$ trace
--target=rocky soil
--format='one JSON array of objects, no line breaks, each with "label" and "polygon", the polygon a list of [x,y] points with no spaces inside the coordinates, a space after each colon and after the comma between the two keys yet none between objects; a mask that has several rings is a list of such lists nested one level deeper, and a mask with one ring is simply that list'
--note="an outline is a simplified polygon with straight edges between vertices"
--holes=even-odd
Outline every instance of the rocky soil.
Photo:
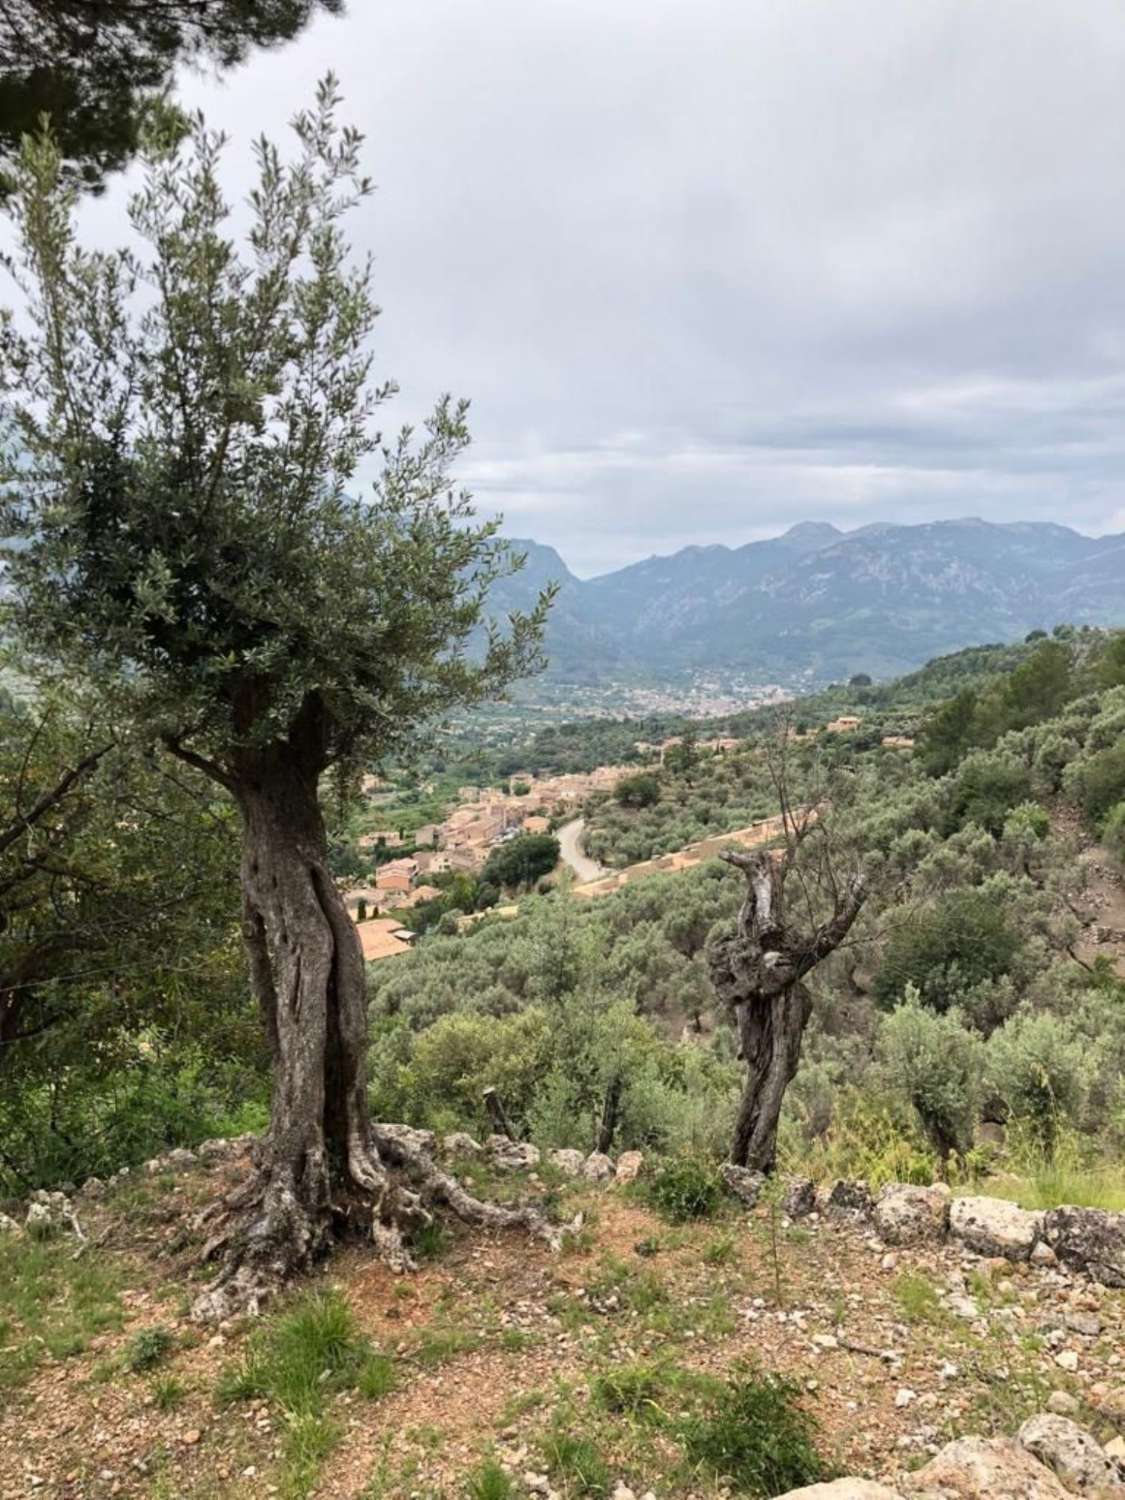
[{"label": "rocky soil", "polygon": [[[219,1402],[217,1393],[255,1334],[249,1323],[202,1328],[188,1316],[199,1283],[193,1213],[246,1170],[245,1143],[167,1160],[69,1199],[40,1199],[30,1234],[13,1219],[0,1230],[0,1500],[274,1496],[370,1500],[468,1495],[469,1476],[490,1458],[509,1476],[512,1496],[724,1497],[723,1476],[689,1471],[666,1429],[597,1404],[596,1384],[609,1371],[645,1369],[665,1377],[759,1369],[789,1376],[820,1428],[819,1446],[835,1472],[863,1477],[798,1492],[809,1500],[974,1500],[1052,1500],[1069,1491],[1125,1497],[1116,1463],[1125,1448],[1125,1239],[1106,1223],[1030,1214],[992,1200],[953,1199],[942,1189],[899,1189],[871,1197],[860,1186],[791,1184],[783,1203],[759,1201],[750,1184],[713,1219],[672,1226],[656,1216],[606,1159],[551,1159],[499,1142],[478,1157],[463,1143],[462,1171],[488,1192],[548,1197],[561,1220],[584,1222],[561,1255],[521,1235],[457,1231],[434,1238],[420,1272],[397,1277],[360,1245],[341,1251],[315,1284],[338,1289],[362,1331],[393,1360],[394,1388],[376,1399],[345,1389],[328,1401],[333,1440],[301,1488],[286,1461],[292,1418],[268,1397]],[[563,1429],[593,1446],[610,1477],[601,1490],[551,1470],[549,1435]],[[626,1179],[642,1168],[633,1157],[616,1165]],[[1102,1281],[1077,1266],[1089,1255]],[[35,1273],[41,1294],[22,1297]]]}]

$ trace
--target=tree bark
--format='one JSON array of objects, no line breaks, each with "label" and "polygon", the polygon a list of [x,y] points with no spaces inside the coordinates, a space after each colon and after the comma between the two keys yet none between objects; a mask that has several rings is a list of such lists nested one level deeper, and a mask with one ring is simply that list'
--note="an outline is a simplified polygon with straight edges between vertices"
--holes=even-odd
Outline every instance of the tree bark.
[{"label": "tree bark", "polygon": [[202,1216],[217,1223],[203,1256],[222,1262],[218,1277],[194,1303],[194,1316],[211,1322],[241,1311],[255,1311],[277,1287],[325,1254],[339,1231],[361,1231],[396,1270],[414,1266],[404,1233],[431,1218],[423,1200],[443,1205],[468,1222],[499,1228],[521,1226],[555,1244],[559,1235],[535,1208],[503,1209],[478,1201],[440,1170],[404,1131],[369,1122],[366,1073],[367,1031],[365,968],[358,936],[328,867],[326,834],[318,798],[317,754],[301,754],[292,734],[289,744],[242,756],[236,775],[223,772],[243,818],[243,934],[253,988],[273,1060],[270,1127],[255,1154],[255,1172],[243,1187]]},{"label": "tree bark", "polygon": [[724,852],[722,858],[742,871],[747,881],[747,896],[740,910],[735,933],[715,944],[710,955],[710,977],[718,998],[730,1008],[737,1028],[740,1058],[746,1065],[746,1077],[730,1153],[733,1164],[770,1175],[776,1167],[778,1126],[785,1092],[797,1070],[803,1036],[813,1005],[803,978],[844,940],[866,897],[862,877],[856,875],[842,891],[834,887],[833,914],[812,933],[800,933],[786,918],[783,899],[785,878],[796,853],[796,844],[782,851]]}]

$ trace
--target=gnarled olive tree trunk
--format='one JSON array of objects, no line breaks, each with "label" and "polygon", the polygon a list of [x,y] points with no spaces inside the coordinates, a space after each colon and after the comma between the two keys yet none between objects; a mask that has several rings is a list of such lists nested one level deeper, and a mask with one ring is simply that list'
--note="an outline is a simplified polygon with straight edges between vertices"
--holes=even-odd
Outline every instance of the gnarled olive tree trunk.
[{"label": "gnarled olive tree trunk", "polygon": [[739,1040],[739,1055],[747,1070],[730,1155],[731,1162],[769,1175],[776,1165],[777,1131],[785,1091],[798,1069],[802,1039],[811,1013],[811,997],[802,979],[844,940],[866,896],[862,876],[855,876],[844,890],[835,892],[832,915],[811,933],[800,932],[786,920],[783,899],[785,878],[796,850],[792,845],[785,850],[744,853],[724,851],[721,857],[744,872],[748,887],[734,934],[716,943],[710,955],[711,981],[719,999],[731,1009]]},{"label": "gnarled olive tree trunk", "polygon": [[316,1261],[342,1232],[360,1232],[398,1270],[413,1265],[404,1233],[432,1217],[426,1204],[443,1204],[465,1221],[496,1228],[523,1227],[555,1243],[558,1235],[535,1208],[502,1208],[475,1199],[436,1166],[417,1131],[369,1123],[366,1060],[368,1041],[365,970],[358,936],[328,867],[326,834],[318,798],[318,760],[291,737],[287,744],[244,753],[226,783],[239,806],[243,825],[243,933],[250,973],[273,1060],[270,1127],[255,1152],[255,1172],[242,1188],[208,1212],[219,1221],[203,1255],[221,1260],[219,1277],[195,1303],[195,1316],[211,1320],[256,1307],[280,1284]]}]

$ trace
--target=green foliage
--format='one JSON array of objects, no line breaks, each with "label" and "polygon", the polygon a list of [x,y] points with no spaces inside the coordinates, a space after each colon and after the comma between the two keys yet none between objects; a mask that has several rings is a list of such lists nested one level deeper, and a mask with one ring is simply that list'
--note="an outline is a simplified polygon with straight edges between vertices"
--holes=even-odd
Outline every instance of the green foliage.
[{"label": "green foliage", "polygon": [[951,789],[946,831],[951,833],[973,822],[997,838],[1001,834],[1008,814],[1018,805],[1026,802],[1031,793],[1030,777],[1026,769],[1018,764],[1001,760],[993,756],[977,756],[968,762],[957,777]]},{"label": "green foliage", "polygon": [[1012,1118],[1026,1122],[1040,1141],[1048,1144],[1055,1139],[1062,1121],[1079,1117],[1090,1082],[1092,1061],[1089,1044],[1065,1019],[1048,1014],[1020,1013],[1010,1019],[990,1037],[987,1049],[987,1079],[990,1088]]},{"label": "green foliage", "polygon": [[621,1365],[597,1377],[593,1383],[591,1393],[594,1403],[607,1412],[624,1415],[636,1419],[658,1413],[660,1409],[657,1399],[664,1387],[664,1373],[659,1367],[645,1364]]},{"label": "green foliage", "polygon": [[916,1110],[923,1127],[943,1160],[953,1151],[963,1153],[971,1147],[979,1110],[984,1062],[983,1046],[977,1037],[965,1029],[957,1010],[938,1015],[922,1006],[918,992],[908,984],[903,1004],[883,1019],[878,1032],[878,1052],[887,1073],[889,1085],[903,1095]]},{"label": "green foliage", "polygon": [[644,1184],[644,1196],[654,1209],[670,1222],[679,1223],[714,1216],[722,1200],[722,1185],[714,1166],[711,1162],[694,1157],[683,1156],[660,1162],[649,1174]]},{"label": "green foliage", "polygon": [[174,1350],[176,1341],[174,1334],[167,1329],[157,1325],[140,1331],[128,1343],[123,1358],[125,1366],[131,1373],[147,1372],[159,1365]]},{"label": "green foliage", "polygon": [[61,1238],[42,1242],[26,1236],[0,1235],[0,1407],[9,1393],[25,1384],[43,1358],[62,1359],[81,1353],[96,1335],[121,1326],[122,1312],[119,1297],[121,1274],[107,1258],[87,1255],[75,1261],[72,1245]]},{"label": "green foliage", "polygon": [[155,1377],[151,1387],[154,1405],[160,1412],[169,1412],[178,1408],[182,1403],[186,1395],[186,1389],[182,1381],[174,1375],[167,1374]]},{"label": "green foliage", "polygon": [[623,778],[619,780],[614,790],[614,797],[624,808],[644,808],[653,806],[661,799],[661,785],[657,776],[646,773]]},{"label": "green foliage", "polygon": [[332,1291],[304,1293],[284,1313],[251,1334],[247,1353],[240,1364],[228,1367],[221,1376],[217,1394],[221,1402],[263,1398],[276,1402],[288,1415],[317,1416],[323,1412],[327,1397],[338,1390],[359,1388],[370,1360],[378,1360],[375,1387],[381,1395],[385,1389],[385,1357],[376,1355],[367,1339],[358,1332],[351,1309],[339,1293]]},{"label": "green foliage", "polygon": [[497,887],[522,888],[530,886],[539,878],[553,871],[559,860],[559,840],[550,834],[521,834],[507,842],[499,845],[491,852],[482,872],[482,880]]},{"label": "green foliage", "polygon": [[1105,845],[1119,862],[1125,863],[1125,800],[1121,800],[1111,808],[1104,821],[1102,835]]},{"label": "green foliage", "polygon": [[580,1497],[591,1497],[595,1500],[608,1494],[611,1481],[610,1469],[592,1440],[557,1427],[546,1435],[542,1442],[543,1458],[550,1476],[558,1482],[566,1486],[568,1494]]},{"label": "green foliage", "polygon": [[874,992],[879,1005],[887,1009],[906,996],[907,985],[913,985],[923,1004],[940,1013],[959,1003],[971,987],[985,980],[994,980],[1008,972],[1020,948],[1020,938],[996,900],[978,889],[959,889],[942,897],[928,910],[920,913],[909,923],[893,931],[887,942],[875,981]]},{"label": "green foliage", "polygon": [[830,1478],[830,1470],[815,1448],[817,1429],[814,1419],[800,1407],[800,1386],[779,1376],[750,1374],[729,1379],[706,1412],[687,1421],[683,1434],[683,1446],[689,1462],[730,1480],[738,1492],[757,1497],[770,1497]]},{"label": "green foliage", "polygon": [[465,1484],[465,1492],[468,1500],[512,1500],[516,1492],[511,1476],[494,1460],[489,1459],[483,1461],[468,1477]]},{"label": "green foliage", "polygon": [[1078,796],[1084,812],[1092,826],[1100,828],[1118,802],[1125,800],[1125,742],[1119,742],[1077,763],[1066,779],[1067,788]]},{"label": "green foliage", "polygon": [[892,1292],[906,1319],[912,1323],[941,1321],[944,1312],[938,1290],[927,1276],[919,1272],[902,1272],[892,1285]]}]

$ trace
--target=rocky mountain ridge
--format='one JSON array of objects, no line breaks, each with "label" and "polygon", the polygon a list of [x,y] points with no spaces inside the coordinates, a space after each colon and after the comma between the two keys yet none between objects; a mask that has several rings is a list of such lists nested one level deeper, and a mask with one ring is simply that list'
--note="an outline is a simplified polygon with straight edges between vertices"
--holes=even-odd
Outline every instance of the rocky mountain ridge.
[{"label": "rocky mountain ridge", "polygon": [[972,518],[914,525],[874,524],[845,533],[825,523],[798,523],[783,535],[732,549],[718,545],[689,547],[667,557],[653,557],[590,580],[574,577],[556,550],[525,539],[515,543],[528,556],[524,571],[496,589],[493,602],[497,614],[526,605],[550,578],[561,585],[546,640],[554,677],[587,682],[602,676],[723,668],[750,673],[760,680],[825,681],[864,672],[881,677],[910,670],[933,656],[984,640],[1010,640],[1059,623],[1125,625],[1125,534],[1090,538],[1064,526],[1044,523],[995,524]]}]

